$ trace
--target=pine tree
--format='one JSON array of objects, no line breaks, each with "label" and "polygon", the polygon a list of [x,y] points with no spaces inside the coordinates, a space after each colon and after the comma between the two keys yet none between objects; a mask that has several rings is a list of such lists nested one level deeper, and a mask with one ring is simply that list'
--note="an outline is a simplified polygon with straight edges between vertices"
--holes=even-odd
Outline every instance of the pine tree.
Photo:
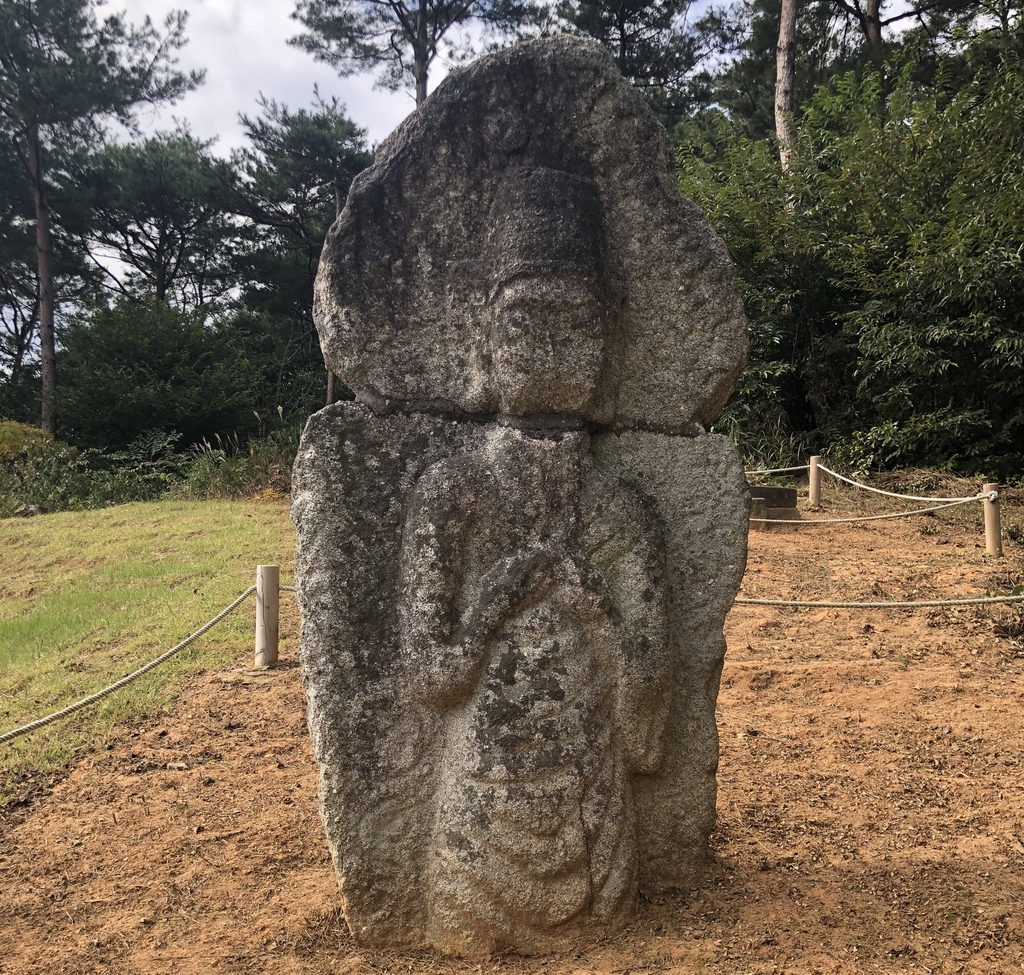
[{"label": "pine tree", "polygon": [[103,121],[115,119],[131,127],[137,105],[172,100],[201,83],[202,74],[175,71],[175,52],[184,45],[185,14],[171,13],[160,32],[147,17],[141,28],[132,27],[117,15],[98,22],[92,0],[5,0],[0,7],[0,131],[17,158],[32,195],[38,263],[38,320],[42,382],[42,428],[55,433],[54,395],[56,387],[54,316],[56,305],[53,232],[49,172],[68,148],[100,141]]}]

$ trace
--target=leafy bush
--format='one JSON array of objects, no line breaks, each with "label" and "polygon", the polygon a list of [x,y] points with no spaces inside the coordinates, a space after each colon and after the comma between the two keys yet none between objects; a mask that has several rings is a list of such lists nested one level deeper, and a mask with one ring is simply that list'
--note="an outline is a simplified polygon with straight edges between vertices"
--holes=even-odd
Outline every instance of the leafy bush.
[{"label": "leafy bush", "polygon": [[19,448],[0,456],[0,517],[9,517],[23,505],[36,505],[44,512],[86,509],[159,498],[179,477],[180,456],[171,452],[178,435],[155,432],[141,438],[127,450],[111,454],[89,449],[81,450],[68,444],[42,436],[30,439]]},{"label": "leafy bush", "polygon": [[910,63],[888,80],[876,71],[844,78],[831,90],[818,93],[805,119],[805,153],[816,160],[805,178],[813,204],[825,212],[847,211],[846,229],[831,236],[824,248],[830,265],[866,297],[849,319],[846,328],[858,347],[852,392],[891,453],[888,464],[924,464],[1007,475],[1020,468],[1024,453],[1024,317],[1019,300],[1024,281],[1021,241],[1024,237],[1024,79],[1018,60],[1009,55],[995,67],[982,70],[950,96],[939,86],[923,94],[917,87]]},{"label": "leafy bush", "polygon": [[998,59],[987,58],[967,81],[920,88],[914,61],[865,68],[817,90],[797,124],[797,162],[783,175],[769,143],[750,141],[723,119],[708,138],[708,127],[684,129],[677,156],[681,190],[701,204],[729,247],[740,278],[751,328],[752,360],[724,419],[748,433],[792,432],[819,451],[839,450],[853,467],[934,466],[1009,479],[1024,463],[1024,273],[1024,64],[1008,50]]},{"label": "leafy bush", "polygon": [[22,452],[31,446],[38,446],[52,439],[48,433],[40,428],[10,420],[0,420],[0,462]]},{"label": "leafy bush", "polygon": [[848,393],[856,360],[855,345],[844,332],[844,317],[862,300],[829,266],[819,246],[821,214],[793,206],[792,181],[783,176],[775,150],[769,142],[750,140],[722,117],[710,130],[695,123],[678,129],[677,162],[680,191],[699,205],[727,244],[735,266],[749,323],[750,362],[714,429],[734,438],[747,459],[758,466],[787,466],[826,446],[829,428],[850,413]]},{"label": "leafy bush", "polygon": [[216,438],[216,448],[207,441],[182,454],[173,451],[181,435],[149,430],[124,450],[109,452],[74,447],[24,425],[0,422],[0,517],[10,517],[24,505],[35,505],[43,512],[89,509],[130,502],[154,500],[167,495],[197,499],[254,498],[270,504],[286,500],[290,489],[290,472],[298,441],[298,429],[282,429],[242,446],[236,437]]},{"label": "leafy bush", "polygon": [[184,479],[175,489],[175,493],[190,498],[249,498],[260,495],[265,497],[268,491],[286,498],[290,489],[290,474],[298,443],[298,429],[276,431],[264,438],[253,440],[243,446],[234,437],[226,439],[216,438],[216,447],[206,440],[193,448],[184,473]]},{"label": "leafy bush", "polygon": [[185,313],[157,302],[138,307],[125,301],[110,309],[100,309],[88,317],[68,323],[62,331],[58,369],[60,380],[57,394],[58,430],[73,445],[101,449],[123,449],[151,430],[177,430],[184,444],[190,445],[220,435],[246,436],[255,426],[251,408],[250,366],[218,325],[207,323],[204,311]]}]

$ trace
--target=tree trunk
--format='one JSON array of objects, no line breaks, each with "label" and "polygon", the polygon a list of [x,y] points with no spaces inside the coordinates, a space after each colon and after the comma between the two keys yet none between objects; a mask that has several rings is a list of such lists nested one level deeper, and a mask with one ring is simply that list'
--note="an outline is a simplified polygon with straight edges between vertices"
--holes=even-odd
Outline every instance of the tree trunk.
[{"label": "tree trunk", "polygon": [[416,107],[420,107],[426,99],[429,63],[428,52],[428,0],[420,0],[417,25],[417,36],[413,45],[414,51],[414,75],[416,90]]},{"label": "tree trunk", "polygon": [[39,325],[42,390],[41,428],[52,435],[56,435],[54,400],[56,388],[54,309],[53,253],[50,213],[45,190],[38,125],[32,124],[26,133],[28,151],[27,158],[35,212],[39,292]]},{"label": "tree trunk", "polygon": [[165,303],[166,299],[166,270],[162,254],[158,251],[155,269],[155,298],[157,303]]},{"label": "tree trunk", "polygon": [[863,27],[867,41],[872,50],[877,52],[882,45],[880,11],[881,0],[866,0],[866,6]]},{"label": "tree trunk", "polygon": [[421,106],[426,99],[427,95],[427,83],[428,77],[425,57],[421,58],[420,53],[417,51],[415,66],[416,100],[416,104],[417,108]]},{"label": "tree trunk", "polygon": [[795,75],[796,21],[797,0],[782,0],[779,38],[777,48],[777,72],[775,96],[775,113],[776,133],[779,144],[781,169],[785,172],[789,172],[793,153],[792,96]]},{"label": "tree trunk", "polygon": [[326,405],[329,406],[334,402],[334,375],[328,366],[327,371],[327,386]]}]

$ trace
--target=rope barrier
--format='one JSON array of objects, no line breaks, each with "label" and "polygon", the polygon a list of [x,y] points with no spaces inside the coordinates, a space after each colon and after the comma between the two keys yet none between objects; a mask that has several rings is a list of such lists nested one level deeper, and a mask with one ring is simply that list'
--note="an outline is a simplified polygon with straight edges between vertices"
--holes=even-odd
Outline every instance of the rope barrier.
[{"label": "rope barrier", "polygon": [[940,498],[924,496],[916,496],[906,495],[875,488],[844,476],[826,467],[819,462],[818,469],[836,478],[853,486],[875,493],[899,499],[920,501],[955,502],[963,502],[983,500],[995,501],[998,497],[998,492],[994,491],[980,494],[966,498]]},{"label": "rope barrier", "polygon": [[733,601],[738,604],[809,608],[910,608],[989,604],[998,603],[1012,603],[1024,601],[1024,595],[1008,596],[998,597],[979,597],[954,600],[905,601],[885,602],[835,602],[831,601],[817,602],[811,601],[769,600],[745,598],[737,598]]},{"label": "rope barrier", "polygon": [[[13,740],[87,707],[120,689],[145,674],[188,646],[222,620],[257,590],[257,586],[250,586],[223,610],[184,640],[161,655],[113,684],[56,712],[0,735],[0,745]],[[803,608],[918,608],[1024,602],[1024,594],[995,597],[916,601],[859,602],[758,599],[737,597],[734,604]],[[753,519],[769,524],[785,524],[792,525],[866,521],[916,515],[996,496],[997,491],[969,498],[949,499],[916,498],[875,489],[843,477],[819,464],[819,468],[856,486],[891,496],[912,500],[942,500],[946,503],[921,510],[884,515],[842,519],[822,519],[805,522],[785,520]],[[297,592],[296,586],[279,586],[278,591]]]},{"label": "rope barrier", "polygon": [[931,507],[904,512],[900,512],[878,515],[828,519],[795,519],[791,520],[783,519],[764,519],[752,516],[750,520],[759,524],[811,525],[862,522],[909,517],[933,512],[979,500],[979,498],[966,498]]},{"label": "rope barrier", "polygon": [[779,473],[784,473],[805,470],[809,470],[809,465],[803,465],[791,467],[762,470],[744,471],[745,475],[749,476],[754,475],[765,475]]},{"label": "rope barrier", "polygon": [[71,714],[99,700],[120,689],[151,670],[188,646],[222,620],[256,590],[256,586],[251,586],[223,610],[203,626],[177,645],[137,670],[104,689],[68,706],[61,710],[0,735],[0,744],[10,741]]}]

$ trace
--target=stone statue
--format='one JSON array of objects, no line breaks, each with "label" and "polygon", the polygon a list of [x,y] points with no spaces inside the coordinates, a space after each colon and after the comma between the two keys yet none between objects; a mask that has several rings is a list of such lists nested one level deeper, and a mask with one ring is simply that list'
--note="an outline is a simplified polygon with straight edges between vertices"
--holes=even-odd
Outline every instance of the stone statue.
[{"label": "stone statue", "polygon": [[316,756],[321,768],[321,812],[340,879],[346,917],[355,937],[368,944],[423,944],[466,955],[545,951],[570,935],[619,927],[632,913],[639,894],[689,884],[697,877],[713,819],[717,747],[713,710],[724,649],[722,622],[743,574],[746,524],[745,480],[732,445],[703,432],[744,364],[745,326],[724,248],[673,187],[664,133],[600,47],[563,38],[526,44],[483,60],[451,78],[380,148],[375,165],[358,179],[327,243],[317,287],[318,325],[328,362],[358,396],[310,418],[296,463],[292,506],[299,534],[298,585],[303,616],[302,663]]},{"label": "stone statue", "polygon": [[[463,945],[541,947],[567,923],[584,917],[609,924],[628,917],[636,900],[638,863],[631,775],[658,771],[670,690],[670,657],[666,641],[663,547],[658,520],[639,491],[614,477],[594,473],[587,429],[559,431],[555,436],[495,424],[479,451],[439,461],[422,474],[409,502],[403,537],[399,613],[409,681],[419,701],[444,713],[442,769],[426,877],[429,938],[442,944],[458,931]],[[490,220],[492,235],[501,240],[489,299],[492,360],[503,418],[582,416],[594,398],[603,361],[605,324],[610,316],[603,296],[599,199],[592,183],[558,171],[514,168],[505,174]],[[524,913],[524,892],[533,903]]]}]

